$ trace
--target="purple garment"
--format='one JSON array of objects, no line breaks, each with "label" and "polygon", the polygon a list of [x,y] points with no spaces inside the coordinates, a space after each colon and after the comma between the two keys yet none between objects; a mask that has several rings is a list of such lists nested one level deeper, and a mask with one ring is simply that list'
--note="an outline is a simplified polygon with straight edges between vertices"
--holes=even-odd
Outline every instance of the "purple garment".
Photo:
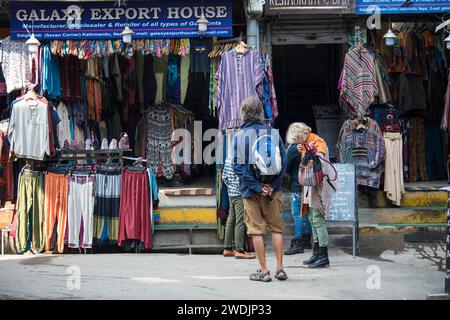
[{"label": "purple garment", "polygon": [[258,54],[256,50],[245,49],[242,55],[235,50],[231,50],[222,54],[220,63],[215,77],[217,81],[216,97],[217,103],[217,110],[219,117],[219,130],[241,127],[242,121],[239,110],[241,102],[249,96],[263,96],[263,86],[264,72],[259,60]]}]

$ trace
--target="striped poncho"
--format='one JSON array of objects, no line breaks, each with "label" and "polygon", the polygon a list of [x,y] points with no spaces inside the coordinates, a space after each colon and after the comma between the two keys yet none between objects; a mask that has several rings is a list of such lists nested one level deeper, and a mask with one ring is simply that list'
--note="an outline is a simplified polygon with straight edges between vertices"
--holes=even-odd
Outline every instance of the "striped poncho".
[{"label": "striped poncho", "polygon": [[365,48],[356,48],[356,47],[349,50],[345,57],[344,66],[342,77],[340,100],[342,106],[346,108],[352,114],[359,117],[366,115],[368,112],[369,106],[373,103],[375,98],[378,94],[378,88],[376,74],[375,57]]}]

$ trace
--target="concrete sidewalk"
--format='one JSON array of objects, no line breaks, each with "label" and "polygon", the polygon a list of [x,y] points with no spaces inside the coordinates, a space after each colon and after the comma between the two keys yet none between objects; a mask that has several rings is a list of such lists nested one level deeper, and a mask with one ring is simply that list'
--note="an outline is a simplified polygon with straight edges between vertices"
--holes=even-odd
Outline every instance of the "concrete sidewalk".
[{"label": "concrete sidewalk", "polygon": [[[310,270],[300,263],[310,256],[311,249],[304,254],[285,257],[285,269],[289,277],[288,281],[280,282],[275,279],[270,283],[251,282],[247,276],[257,268],[256,260],[238,260],[217,255],[141,254],[53,255],[23,256],[0,256],[0,299],[7,299],[139,299],[320,299],[425,299],[428,293],[443,293],[444,279],[444,244],[408,244],[403,242],[403,237],[387,235],[363,235],[361,239],[361,256],[353,258],[351,254],[351,242],[349,237],[332,236],[330,252],[331,267],[319,270]],[[273,253],[269,252],[269,263],[273,277],[275,265]],[[80,281],[78,286],[78,273]]]}]

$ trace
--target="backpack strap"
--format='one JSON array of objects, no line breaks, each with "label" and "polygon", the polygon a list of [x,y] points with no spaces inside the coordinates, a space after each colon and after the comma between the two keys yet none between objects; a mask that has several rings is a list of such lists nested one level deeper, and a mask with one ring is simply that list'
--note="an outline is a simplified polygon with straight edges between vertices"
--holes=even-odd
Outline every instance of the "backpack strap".
[{"label": "backpack strap", "polygon": [[335,178],[330,181],[336,181],[336,180],[338,176],[337,170],[336,169],[331,162],[319,156],[320,159],[325,162],[329,164],[333,170],[335,174]]}]

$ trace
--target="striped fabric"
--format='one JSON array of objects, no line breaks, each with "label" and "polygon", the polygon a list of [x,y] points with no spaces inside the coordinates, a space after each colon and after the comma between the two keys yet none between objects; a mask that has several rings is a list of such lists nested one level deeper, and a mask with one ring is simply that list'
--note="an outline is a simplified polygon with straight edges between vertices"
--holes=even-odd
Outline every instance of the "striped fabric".
[{"label": "striped fabric", "polygon": [[231,50],[222,54],[220,63],[215,77],[217,81],[216,92],[217,110],[219,121],[219,130],[230,128],[238,128],[242,123],[239,108],[242,101],[249,96],[263,96],[263,86],[264,72],[259,60],[258,54],[256,50],[245,49],[242,55],[235,50]]},{"label": "striped fabric", "polygon": [[374,188],[379,188],[381,175],[384,170],[385,148],[383,136],[382,132],[377,123],[373,119],[367,118],[366,129],[362,130],[356,130],[359,122],[355,120],[346,120],[341,128],[338,140],[337,149],[340,163],[356,163],[357,184]]},{"label": "striped fabric", "polygon": [[93,237],[97,245],[102,245],[107,239],[112,243],[116,243],[118,239],[119,210],[120,206],[121,180],[121,171],[107,172],[109,171],[98,170],[96,177],[95,198],[96,196],[94,211],[93,232]]},{"label": "striped fabric", "polygon": [[357,116],[365,116],[368,112],[369,106],[373,103],[375,98],[378,94],[378,90],[376,74],[375,61],[374,56],[366,48],[351,48],[345,57],[341,93],[340,99],[343,106],[347,107],[349,112]]}]

